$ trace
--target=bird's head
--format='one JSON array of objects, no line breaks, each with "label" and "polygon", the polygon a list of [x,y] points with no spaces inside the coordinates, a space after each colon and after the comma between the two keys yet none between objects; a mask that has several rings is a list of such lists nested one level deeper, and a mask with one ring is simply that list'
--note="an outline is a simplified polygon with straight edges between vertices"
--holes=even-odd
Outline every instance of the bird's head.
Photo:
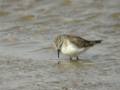
[{"label": "bird's head", "polygon": [[54,42],[55,44],[56,50],[57,48],[58,57],[59,59],[59,55],[61,51],[62,43],[63,45],[63,40],[64,40],[62,36],[57,36]]}]

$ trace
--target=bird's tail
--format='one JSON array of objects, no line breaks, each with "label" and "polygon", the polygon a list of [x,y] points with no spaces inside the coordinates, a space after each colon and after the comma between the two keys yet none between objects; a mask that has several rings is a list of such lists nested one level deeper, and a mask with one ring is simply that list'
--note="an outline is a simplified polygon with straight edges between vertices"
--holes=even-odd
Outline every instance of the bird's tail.
[{"label": "bird's tail", "polygon": [[86,43],[84,43],[84,47],[89,47],[93,46],[102,42],[102,40],[95,40],[93,41],[86,41]]},{"label": "bird's tail", "polygon": [[89,42],[94,45],[97,44],[101,43],[103,41],[101,40],[97,40]]},{"label": "bird's tail", "polygon": [[102,40],[97,40],[93,41],[95,44],[98,44],[102,42]]}]

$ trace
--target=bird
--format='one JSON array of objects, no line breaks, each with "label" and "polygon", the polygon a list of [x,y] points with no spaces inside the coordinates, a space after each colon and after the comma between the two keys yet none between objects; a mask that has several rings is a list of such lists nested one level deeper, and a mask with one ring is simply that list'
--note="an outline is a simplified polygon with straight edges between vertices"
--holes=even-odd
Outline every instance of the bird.
[{"label": "bird", "polygon": [[72,35],[66,34],[61,34],[63,35],[59,35],[55,38],[54,43],[55,48],[57,51],[58,57],[59,59],[60,53],[61,53],[70,57],[68,58],[71,60],[73,60],[73,57],[77,59],[75,60],[79,60],[79,54],[84,52],[90,48],[90,47],[94,47],[93,46],[102,42],[102,40],[87,40],[79,36]]}]

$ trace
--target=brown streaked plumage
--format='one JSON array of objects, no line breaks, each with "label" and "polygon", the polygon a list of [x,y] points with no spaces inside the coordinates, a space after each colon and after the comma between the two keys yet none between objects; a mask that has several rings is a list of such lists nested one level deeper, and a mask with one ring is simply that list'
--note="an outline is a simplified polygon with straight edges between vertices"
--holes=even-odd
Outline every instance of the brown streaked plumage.
[{"label": "brown streaked plumage", "polygon": [[70,56],[70,59],[72,59],[72,57],[76,57],[77,61],[79,59],[78,56],[80,53],[81,52],[85,51],[89,48],[93,46],[98,43],[101,43],[102,40],[98,40],[92,41],[84,39],[78,36],[67,35],[65,34],[63,35],[61,35],[57,36],[54,42],[57,50],[58,52],[58,59],[59,57],[59,53],[62,52],[62,53]]}]

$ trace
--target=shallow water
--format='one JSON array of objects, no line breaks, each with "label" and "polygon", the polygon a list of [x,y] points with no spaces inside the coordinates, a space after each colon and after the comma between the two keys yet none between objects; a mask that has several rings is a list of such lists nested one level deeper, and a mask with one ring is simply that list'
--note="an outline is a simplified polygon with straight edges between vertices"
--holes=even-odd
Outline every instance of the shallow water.
[{"label": "shallow water", "polygon": [[[0,0],[0,90],[119,90],[120,86],[120,0]],[[65,33],[73,35],[77,35],[87,39],[92,40],[102,39],[103,41],[102,43],[93,47],[86,52],[80,55],[80,61],[74,61],[70,62],[68,57],[61,54],[60,59],[57,58],[57,54],[53,47],[53,41],[56,36],[60,34],[64,34]],[[57,64],[58,60],[61,60],[60,64]]]}]

